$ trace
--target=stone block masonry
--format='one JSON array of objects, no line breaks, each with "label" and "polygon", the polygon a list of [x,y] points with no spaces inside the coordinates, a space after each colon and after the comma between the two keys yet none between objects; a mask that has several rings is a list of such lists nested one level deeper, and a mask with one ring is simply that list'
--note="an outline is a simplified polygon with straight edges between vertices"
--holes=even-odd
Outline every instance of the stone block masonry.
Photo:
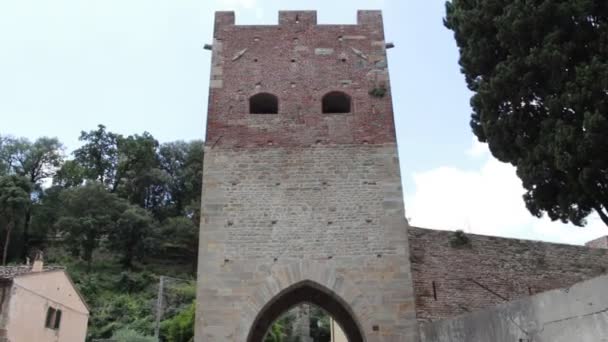
[{"label": "stone block masonry", "polygon": [[417,319],[421,322],[434,321],[480,310],[546,291],[570,286],[576,283],[606,273],[608,269],[608,250],[569,245],[468,234],[464,239],[459,239],[451,232],[410,227],[408,231],[416,302]]},{"label": "stone block masonry", "polygon": [[267,303],[286,288],[303,281],[312,281],[330,290],[349,306],[369,341],[413,341],[416,332],[413,296],[408,258],[407,238],[395,145],[377,146],[328,146],[308,148],[266,148],[218,150],[208,149],[205,153],[203,203],[203,226],[201,232],[199,266],[199,292],[198,341],[245,341],[254,319]]},{"label": "stone block masonry", "polygon": [[[232,11],[216,13],[204,166],[195,342],[260,342],[270,323],[285,309],[299,302],[311,302],[329,311],[343,327],[351,342],[418,341],[407,234],[381,14],[377,11],[359,11],[357,25],[317,25],[314,11],[288,11],[279,13],[279,25],[236,25]],[[328,112],[322,102],[329,93],[342,94],[338,110]],[[254,96],[268,112],[251,110]]]},{"label": "stone block masonry", "polygon": [[608,295],[606,291],[608,287],[608,276],[604,275],[593,279],[578,283],[566,288],[553,290],[504,304],[488,309],[450,319],[441,320],[423,325],[421,329],[421,342],[477,342],[500,341],[541,342],[599,342],[607,340],[608,332]]},{"label": "stone block masonry", "polygon": [[608,236],[603,236],[601,237],[596,239],[588,242],[584,245],[591,248],[597,248],[608,249]]},{"label": "stone block masonry", "polygon": [[306,258],[325,259],[338,256],[385,255],[404,254],[403,241],[405,226],[399,226],[392,232],[383,228],[391,225],[390,214],[399,214],[403,211],[395,146],[327,146],[307,148],[264,148],[237,150],[208,151],[205,167],[205,182],[213,182],[216,198],[214,202],[210,192],[206,192],[206,202],[202,205],[205,213],[217,212],[224,221],[218,223],[221,232],[230,243],[223,247],[224,257],[231,260],[253,257],[261,257],[271,261],[275,258],[285,259]]}]

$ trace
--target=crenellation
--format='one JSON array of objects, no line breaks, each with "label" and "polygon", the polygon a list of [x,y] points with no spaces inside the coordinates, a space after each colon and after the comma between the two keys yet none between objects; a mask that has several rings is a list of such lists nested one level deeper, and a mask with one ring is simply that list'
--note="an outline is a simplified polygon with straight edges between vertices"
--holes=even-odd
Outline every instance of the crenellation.
[{"label": "crenellation", "polygon": [[357,24],[362,26],[366,26],[371,28],[375,30],[380,30],[380,32],[375,32],[382,34],[383,27],[382,12],[378,10],[359,10],[357,13]]},{"label": "crenellation", "polygon": [[[214,42],[213,65],[222,69],[213,69],[209,108],[207,140],[209,144],[223,136],[217,148],[231,147],[292,146],[323,144],[381,144],[395,141],[391,98],[386,59],[386,51],[380,42],[385,41],[381,31],[365,25],[314,25],[300,31],[296,26],[246,26],[234,25],[216,33],[216,43],[221,42],[217,49]],[[322,113],[321,100],[324,95],[335,90],[344,91],[352,98],[352,114],[339,117]],[[248,98],[265,91],[279,98],[279,111],[275,117],[253,116],[248,113]],[[296,12],[284,12],[285,18],[294,18],[293,13],[301,13],[303,18],[313,18],[312,12]],[[361,17],[371,19],[379,14],[373,11]],[[369,96],[375,89],[381,89],[381,96]]]},{"label": "crenellation", "polygon": [[317,11],[279,11],[279,25],[295,25],[304,26],[317,25]]},{"label": "crenellation", "polygon": [[229,26],[234,26],[235,24],[235,13],[232,11],[219,11],[215,12],[214,32],[216,33],[225,28]]},{"label": "crenellation", "polygon": [[[278,11],[278,25],[269,24],[247,25],[242,25],[236,24],[234,11],[219,11],[215,12],[215,32],[218,33],[222,30],[229,29],[231,27],[249,29],[259,29],[270,28],[274,29],[289,28],[297,32],[312,26],[323,29],[332,29],[347,32],[351,29],[358,26],[361,28],[365,27],[369,32],[375,35],[383,35],[383,27],[382,12],[378,10],[358,10],[357,15],[356,24],[318,24],[317,17],[317,11],[311,10],[289,10],[287,11]],[[366,35],[349,34],[345,34],[340,37],[346,40],[353,40],[366,39]]]},{"label": "crenellation", "polygon": [[[360,12],[358,25],[317,25],[315,11],[280,11],[278,25],[234,25],[234,13],[218,13],[213,51],[204,166],[199,259],[199,278],[196,342],[260,342],[268,323],[280,313],[271,310],[274,304],[288,307],[302,301],[312,301],[331,313],[346,329],[351,342],[416,341],[414,301],[409,265],[407,237],[390,90],[385,50],[376,43],[383,40],[381,13],[377,11]],[[371,90],[381,84],[385,92],[380,96],[372,95]],[[284,291],[294,291],[291,296],[281,297]]]}]

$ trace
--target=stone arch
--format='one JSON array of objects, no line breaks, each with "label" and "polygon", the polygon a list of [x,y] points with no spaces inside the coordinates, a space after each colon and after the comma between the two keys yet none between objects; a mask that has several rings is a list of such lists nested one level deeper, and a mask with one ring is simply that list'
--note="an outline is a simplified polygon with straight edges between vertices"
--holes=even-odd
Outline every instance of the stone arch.
[{"label": "stone arch", "polygon": [[249,110],[250,114],[277,114],[279,105],[277,96],[269,93],[259,93],[254,95],[249,98]]},{"label": "stone arch", "polygon": [[253,323],[246,342],[263,342],[266,333],[269,329],[274,321],[291,308],[302,303],[308,303],[313,304],[321,308],[330,314],[340,325],[346,334],[349,342],[364,342],[364,335],[349,306],[340,298],[330,290],[319,284],[311,281],[302,281],[282,291],[263,307],[257,316]]},{"label": "stone arch", "polygon": [[350,113],[352,110],[351,97],[347,94],[341,91],[331,91],[324,95],[322,99],[322,113],[327,114]]},{"label": "stone arch", "polygon": [[[241,327],[237,333],[241,341],[251,342],[255,340],[250,339],[260,319],[273,303],[296,289],[306,287],[311,295],[321,292],[327,295],[349,313],[350,319],[355,322],[362,339],[353,341],[367,341],[367,336],[370,332],[371,325],[369,321],[375,313],[370,306],[367,298],[352,282],[336,272],[336,265],[334,261],[318,262],[306,260],[282,265],[275,265],[262,283],[256,286],[254,290],[241,308]],[[306,301],[322,308],[331,314],[336,315],[322,306],[310,301]],[[344,323],[337,320],[340,325],[345,328]]]}]

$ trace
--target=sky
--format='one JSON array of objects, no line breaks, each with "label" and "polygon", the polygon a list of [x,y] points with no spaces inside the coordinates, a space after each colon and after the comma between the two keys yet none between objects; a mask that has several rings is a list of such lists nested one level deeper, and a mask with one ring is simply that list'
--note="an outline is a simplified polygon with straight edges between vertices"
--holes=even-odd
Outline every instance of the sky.
[{"label": "sky", "polygon": [[97,124],[105,124],[111,131],[127,135],[148,131],[161,142],[180,140],[204,139],[211,52],[203,49],[203,45],[212,42],[213,16],[214,10],[235,10],[237,24],[276,24],[279,10],[317,10],[319,24],[355,24],[357,9],[383,9],[386,39],[396,45],[388,54],[407,217],[413,226],[463,231],[472,233],[577,244],[608,234],[608,230],[595,215],[589,217],[587,227],[581,228],[530,216],[521,197],[524,191],[513,167],[499,162],[490,155],[486,146],[476,141],[469,127],[471,93],[467,89],[458,65],[458,51],[451,32],[443,26],[444,0],[358,0],[342,1],[292,0],[56,0],[1,0],[0,5],[0,134],[35,139],[42,136],[57,137],[66,145],[66,154],[79,146],[79,131],[95,129]]}]

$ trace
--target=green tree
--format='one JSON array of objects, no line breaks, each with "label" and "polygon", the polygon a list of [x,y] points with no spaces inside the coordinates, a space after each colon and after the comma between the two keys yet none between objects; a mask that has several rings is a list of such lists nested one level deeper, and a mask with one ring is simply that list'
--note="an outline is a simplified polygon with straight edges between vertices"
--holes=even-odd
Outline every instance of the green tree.
[{"label": "green tree", "polygon": [[65,233],[65,242],[74,255],[80,256],[87,264],[90,269],[94,250],[99,247],[100,240],[114,229],[117,222],[127,207],[127,203],[114,194],[109,192],[101,184],[94,182],[81,187],[71,188],[63,191],[60,196],[63,207],[60,217],[55,224],[57,229]]},{"label": "green tree", "polygon": [[198,252],[198,238],[199,228],[193,224],[191,219],[184,217],[172,217],[165,220],[162,224],[160,231],[161,244],[159,246],[162,251],[162,254],[169,256],[179,256],[187,260],[195,260]]},{"label": "green tree", "polygon": [[121,261],[125,267],[132,268],[132,263],[134,258],[140,258],[143,256],[146,242],[152,231],[154,223],[152,218],[146,210],[135,206],[130,206],[121,213],[115,225],[110,229],[108,237],[108,245],[110,250],[116,251],[122,254]]},{"label": "green tree", "polygon": [[8,144],[10,151],[10,156],[13,160],[11,163],[14,173],[28,178],[31,184],[37,189],[34,190],[39,190],[43,180],[52,177],[63,162],[64,155],[63,150],[64,148],[57,138],[41,137],[32,143],[28,140],[24,138],[11,140]]},{"label": "green tree", "polygon": [[31,185],[28,180],[24,177],[14,175],[0,177],[0,217],[3,223],[5,232],[4,237],[2,260],[2,265],[6,265],[11,238],[11,234],[20,218],[27,209],[30,203],[30,199]]},{"label": "green tree", "polygon": [[53,184],[65,188],[79,186],[83,184],[86,178],[86,170],[78,161],[74,160],[66,160],[62,165],[53,178]]},{"label": "green tree", "polygon": [[82,130],[79,140],[84,142],[84,145],[74,151],[74,159],[84,170],[84,175],[86,179],[98,181],[113,192],[115,191],[118,184],[117,176],[118,158],[118,142],[120,135],[107,131],[105,125],[98,125],[97,130],[86,132]]},{"label": "green tree", "polygon": [[122,197],[127,199],[132,203],[154,212],[161,206],[164,199],[165,175],[159,168],[159,162],[157,154],[158,143],[153,136],[146,132],[141,135],[133,135],[123,138],[118,138],[118,148],[119,158],[117,175],[119,186],[119,193]]},{"label": "green tree", "polygon": [[63,204],[60,197],[63,188],[58,186],[51,186],[38,194],[38,198],[32,205],[31,211],[32,213],[31,225],[30,230],[31,230],[29,238],[32,245],[39,249],[43,249],[43,245],[50,239],[52,240],[58,237],[58,232],[56,228],[56,222],[60,217],[62,210]]},{"label": "green tree", "polygon": [[8,152],[7,145],[9,141],[9,137],[1,136],[0,134],[0,176],[9,175],[10,165],[9,163],[10,159],[7,155]]},{"label": "green tree", "polygon": [[322,309],[314,305],[310,305],[310,334],[315,342],[328,342],[331,340],[330,323],[330,316]]},{"label": "green tree", "polygon": [[[42,193],[42,182],[47,179],[53,177],[57,169],[61,166],[64,157],[63,146],[57,138],[41,137],[32,143],[28,139],[24,138],[15,139],[7,137],[0,147],[0,158],[4,160],[4,165],[8,165],[7,174],[15,174],[27,178],[32,186],[32,193],[30,197],[35,204]],[[23,228],[23,237],[22,257],[25,257],[29,248],[30,238],[31,208],[33,207],[28,205],[24,213]]]},{"label": "green tree", "polygon": [[447,13],[444,25],[453,30],[460,53],[460,64],[470,90],[474,92],[471,102],[473,111],[471,121],[473,131],[480,141],[488,143],[490,151],[497,159],[514,165],[526,191],[524,200],[529,211],[538,218],[545,213],[553,220],[569,221],[580,226],[586,223],[585,218],[594,210],[608,226],[608,146],[606,142],[608,127],[608,2],[592,0],[549,0],[527,1],[497,0],[453,0],[446,3]]},{"label": "green tree", "polygon": [[286,335],[284,331],[285,329],[283,322],[279,320],[279,321],[274,322],[267,333],[265,337],[264,342],[284,342],[285,340],[285,335]]},{"label": "green tree", "polygon": [[167,193],[165,206],[167,210],[166,216],[193,215],[198,214],[198,210],[202,183],[203,151],[203,141],[198,141],[186,142],[181,141],[166,143],[161,145],[159,151],[159,157],[160,167],[167,175]]}]

